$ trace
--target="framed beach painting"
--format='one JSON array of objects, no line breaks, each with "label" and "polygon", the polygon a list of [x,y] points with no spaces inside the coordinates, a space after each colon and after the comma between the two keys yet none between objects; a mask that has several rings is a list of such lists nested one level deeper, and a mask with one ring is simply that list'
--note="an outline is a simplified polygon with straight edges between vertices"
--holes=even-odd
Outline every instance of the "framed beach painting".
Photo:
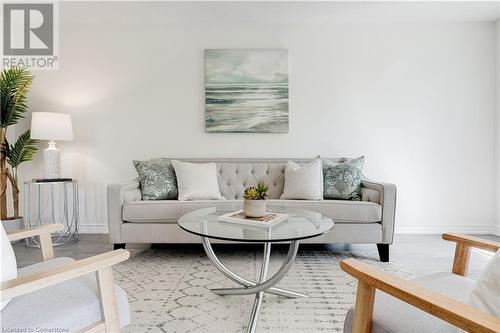
[{"label": "framed beach painting", "polygon": [[289,100],[288,77],[288,53],[286,49],[206,49],[205,54],[205,127],[207,132],[220,133],[287,133],[289,128]]}]

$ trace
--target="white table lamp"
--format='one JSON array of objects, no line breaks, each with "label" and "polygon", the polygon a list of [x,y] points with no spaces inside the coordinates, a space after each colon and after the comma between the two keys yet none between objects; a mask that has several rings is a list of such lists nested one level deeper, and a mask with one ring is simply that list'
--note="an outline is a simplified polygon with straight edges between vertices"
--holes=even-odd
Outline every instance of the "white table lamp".
[{"label": "white table lamp", "polygon": [[60,150],[56,147],[55,140],[69,141],[73,140],[73,134],[71,118],[69,114],[46,112],[32,112],[31,131],[31,138],[45,140],[49,140],[49,146],[44,151],[44,179],[57,179],[61,178],[60,163]]}]

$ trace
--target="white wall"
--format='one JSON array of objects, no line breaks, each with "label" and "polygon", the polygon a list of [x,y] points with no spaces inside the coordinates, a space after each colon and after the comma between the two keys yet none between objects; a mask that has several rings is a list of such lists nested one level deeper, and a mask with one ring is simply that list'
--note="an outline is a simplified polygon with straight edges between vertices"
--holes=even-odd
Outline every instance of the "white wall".
[{"label": "white wall", "polygon": [[500,20],[496,20],[496,45],[497,47],[496,52],[497,68],[496,66],[497,80],[496,91],[497,95],[497,99],[495,129],[495,144],[494,149],[495,165],[495,169],[496,181],[494,182],[495,186],[495,199],[494,203],[495,217],[496,224],[494,232],[495,234],[500,235]]},{"label": "white wall", "polygon": [[[154,157],[311,157],[317,154],[325,156],[366,156],[365,172],[370,178],[398,184],[397,229],[402,232],[441,232],[445,230],[473,232],[491,232],[494,224],[494,210],[499,206],[494,201],[494,126],[497,112],[495,22],[446,22],[424,21],[400,22],[336,20],[317,20],[315,15],[328,9],[326,4],[294,4],[295,11],[300,16],[287,17],[288,4],[261,4],[256,6],[274,6],[262,17],[247,4],[207,4],[201,5],[158,3],[140,4],[60,3],[60,71],[38,72],[31,92],[30,105],[32,111],[51,111],[72,113],[75,136],[74,142],[62,143],[64,175],[80,179],[82,190],[82,231],[105,231],[106,217],[106,184],[136,177],[130,160]],[[208,134],[204,132],[203,50],[207,48],[288,48],[290,61],[290,134]],[[42,174],[40,153],[36,161],[21,171],[25,180]]]}]

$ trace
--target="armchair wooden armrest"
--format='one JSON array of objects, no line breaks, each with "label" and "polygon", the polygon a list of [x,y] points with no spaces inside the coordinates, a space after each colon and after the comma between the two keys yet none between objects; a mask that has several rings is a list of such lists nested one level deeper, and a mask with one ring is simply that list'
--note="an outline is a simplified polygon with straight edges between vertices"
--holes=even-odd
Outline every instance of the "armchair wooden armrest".
[{"label": "armchair wooden armrest", "polygon": [[96,271],[99,294],[104,321],[92,326],[91,330],[113,332],[119,332],[119,326],[116,303],[112,270],[111,266],[128,259],[130,254],[127,250],[120,249],[73,262],[63,266],[6,281],[1,284],[0,300],[4,300],[19,296],[75,278],[94,272]]},{"label": "armchair wooden armrest", "polygon": [[39,241],[43,260],[46,260],[54,258],[53,246],[52,243],[51,232],[59,231],[64,229],[64,225],[60,224],[47,224],[36,227],[18,230],[11,232],[7,234],[9,241],[11,242],[29,237],[39,236]]},{"label": "armchair wooden armrest", "polygon": [[10,299],[31,292],[90,273],[106,268],[128,259],[130,255],[128,251],[121,249],[86,258],[70,263],[63,266],[54,268],[50,270],[39,272],[26,276],[6,281],[1,283],[1,293],[0,300]]},{"label": "armchair wooden armrest", "polygon": [[402,301],[412,305],[430,314],[469,332],[485,332],[492,333],[497,332],[500,325],[500,318],[494,316],[429,289],[421,286],[411,281],[403,279],[387,273],[373,266],[354,259],[347,259],[340,263],[341,268],[349,274],[358,279],[358,283],[355,314],[353,325],[353,332],[360,333],[367,333],[371,331],[371,326],[375,294],[375,290],[378,289]]},{"label": "armchair wooden armrest", "polygon": [[441,236],[445,240],[455,242],[456,244],[454,257],[452,271],[455,274],[463,276],[466,274],[468,267],[470,255],[470,248],[476,248],[492,252],[497,252],[500,248],[500,243],[492,241],[482,239],[466,235],[454,234],[450,233],[446,233]]},{"label": "armchair wooden armrest", "polygon": [[31,228],[16,230],[7,234],[10,242],[30,237],[39,236],[45,234],[49,234],[52,232],[59,231],[64,229],[64,225],[60,224],[47,224]]}]

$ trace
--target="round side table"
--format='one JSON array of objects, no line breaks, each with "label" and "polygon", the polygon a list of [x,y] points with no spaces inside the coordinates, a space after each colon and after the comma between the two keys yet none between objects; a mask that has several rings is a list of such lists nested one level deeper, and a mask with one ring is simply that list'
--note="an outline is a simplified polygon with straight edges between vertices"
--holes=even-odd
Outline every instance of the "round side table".
[{"label": "round side table", "polygon": [[[34,180],[24,182],[24,214],[23,221],[25,229],[51,223],[59,223],[65,226],[64,230],[52,234],[52,240],[54,246],[60,245],[70,241],[78,241],[79,236],[78,232],[79,216],[79,200],[78,183],[75,179],[67,181],[38,182]],[[39,247],[38,240],[34,237],[30,237],[25,240],[26,246]]]}]

